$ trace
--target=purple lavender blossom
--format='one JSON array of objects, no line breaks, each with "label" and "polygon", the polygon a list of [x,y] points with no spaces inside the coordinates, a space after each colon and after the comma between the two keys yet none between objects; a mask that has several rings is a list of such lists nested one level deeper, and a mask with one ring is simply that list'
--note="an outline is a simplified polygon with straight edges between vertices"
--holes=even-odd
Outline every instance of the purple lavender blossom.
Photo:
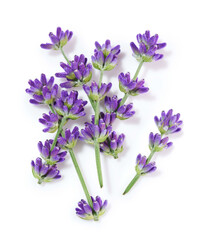
[{"label": "purple lavender blossom", "polygon": [[58,128],[58,122],[59,118],[57,114],[55,114],[50,111],[49,114],[49,115],[44,113],[42,117],[44,118],[40,118],[39,121],[41,123],[45,125],[47,127],[43,129],[43,133],[44,132],[54,133]]},{"label": "purple lavender blossom", "polygon": [[136,164],[137,164],[135,169],[136,169],[137,174],[145,174],[156,170],[155,162],[148,163],[148,164],[146,163],[147,159],[146,156],[141,156],[141,154],[139,154],[136,159]]},{"label": "purple lavender blossom", "polygon": [[69,149],[74,148],[77,142],[79,135],[79,130],[77,126],[75,126],[71,133],[70,129],[66,129],[64,135],[59,137],[58,139],[58,143],[62,149]]},{"label": "purple lavender blossom", "polygon": [[30,86],[30,88],[25,90],[27,91],[26,92],[32,95],[33,99],[30,99],[30,103],[35,104],[52,104],[54,101],[56,97],[58,90],[58,85],[56,84],[54,84],[54,77],[51,77],[48,81],[45,75],[46,74],[41,74],[41,78],[40,80],[36,79],[34,81],[30,80],[28,82]]},{"label": "purple lavender blossom", "polygon": [[171,145],[172,147],[172,142],[168,142],[169,140],[169,138],[168,137],[162,138],[160,134],[155,134],[155,135],[151,132],[149,136],[149,149],[152,151],[158,152],[164,149],[166,149],[170,147]]},{"label": "purple lavender blossom", "polygon": [[77,87],[82,85],[85,84],[91,80],[92,74],[92,66],[89,62],[89,64],[87,64],[87,59],[82,53],[80,56],[76,56],[75,54],[74,60],[70,62],[72,64],[70,65],[66,64],[62,62],[61,61],[60,65],[64,70],[66,72],[56,73],[55,76],[61,78],[65,78],[67,81],[59,85],[63,88],[68,88]]},{"label": "purple lavender blossom", "polygon": [[78,92],[76,91],[71,91],[68,95],[68,92],[63,90],[62,92],[61,90],[61,97],[57,99],[54,106],[56,111],[58,114],[58,115],[66,117],[68,120],[68,118],[74,120],[79,118],[83,116],[85,116],[84,107],[87,103],[87,101],[83,101],[82,99],[78,99]]},{"label": "purple lavender blossom", "polygon": [[96,48],[94,51],[94,56],[91,57],[94,68],[95,68],[102,71],[108,71],[113,69],[117,64],[117,57],[120,52],[120,45],[118,45],[113,48],[111,47],[110,40],[106,40],[105,44],[102,45],[102,46],[97,42],[95,42],[95,46]]},{"label": "purple lavender blossom", "polygon": [[119,81],[119,85],[120,91],[125,92],[123,93],[128,93],[133,96],[137,96],[137,95],[145,93],[149,91],[149,88],[145,87],[144,86],[145,81],[143,80],[138,81],[138,78],[136,78],[136,80],[131,79],[130,77],[130,73],[126,73],[124,76],[124,73],[120,73],[119,78],[118,76]]},{"label": "purple lavender blossom", "polygon": [[49,49],[58,50],[66,45],[67,42],[69,42],[73,35],[73,32],[68,30],[67,30],[64,32],[62,31],[60,27],[58,27],[56,33],[56,35],[55,35],[51,32],[50,31],[49,36],[50,38],[52,43],[40,44],[41,48],[49,50]]},{"label": "purple lavender blossom", "polygon": [[100,149],[102,153],[103,151],[106,155],[110,155],[112,156],[116,159],[118,158],[118,154],[122,152],[123,150],[123,144],[125,137],[124,133],[118,136],[114,130],[109,136],[105,142],[101,143],[100,144]]},{"label": "purple lavender blossom", "polygon": [[83,88],[86,93],[90,99],[94,100],[95,101],[99,101],[97,100],[101,101],[106,95],[110,90],[112,86],[112,83],[107,84],[103,83],[102,83],[100,88],[94,80],[93,82],[92,82],[90,87],[86,85],[83,85]]},{"label": "purple lavender blossom", "polygon": [[163,134],[167,135],[173,133],[179,132],[182,129],[178,126],[182,125],[183,121],[179,120],[180,116],[180,114],[179,113],[175,115],[174,116],[173,111],[171,108],[166,114],[165,111],[162,111],[161,116],[159,119],[156,115],[154,118],[154,120],[161,134]]},{"label": "purple lavender blossom", "polygon": [[87,220],[91,220],[94,219],[95,221],[99,220],[99,217],[105,213],[107,205],[107,200],[103,201],[105,202],[103,203],[100,197],[98,195],[95,199],[92,197],[91,197],[93,204],[93,210],[90,206],[86,201],[82,199],[78,204],[79,208],[74,209],[76,210],[77,217],[78,216],[83,219]]},{"label": "purple lavender blossom", "polygon": [[[116,118],[116,114],[114,113],[106,113],[100,112],[99,120],[100,119],[102,119],[104,123],[105,123],[107,127],[110,126],[112,126],[112,124]],[[95,121],[95,117],[93,114],[92,116],[91,123],[93,124],[95,123],[94,119]]]},{"label": "purple lavender blossom", "polygon": [[62,152],[60,147],[58,146],[56,146],[52,149],[53,140],[51,139],[45,141],[44,146],[41,141],[39,141],[38,146],[39,152],[41,153],[41,157],[45,160],[47,164],[52,165],[53,165],[59,162],[63,162],[65,159],[65,157],[67,153],[68,152],[64,151]]},{"label": "purple lavender blossom", "polygon": [[115,95],[111,98],[107,96],[105,98],[105,108],[106,112],[111,113],[116,113],[116,117],[120,119],[120,120],[124,120],[129,118],[133,116],[135,113],[135,111],[132,111],[133,105],[133,103],[127,104],[129,105],[124,105],[120,106],[121,101],[122,99],[117,100],[117,95],[116,97]]},{"label": "purple lavender blossom", "polygon": [[145,31],[145,34],[139,34],[137,35],[137,39],[139,46],[139,48],[136,46],[134,42],[131,42],[130,45],[133,52],[133,56],[138,60],[136,61],[142,62],[140,61],[146,62],[150,62],[153,60],[158,61],[156,60],[160,60],[163,56],[163,54],[160,54],[156,53],[156,51],[165,47],[166,45],[166,43],[157,43],[158,39],[158,34],[153,35],[155,36],[150,36],[150,31]]},{"label": "purple lavender blossom", "polygon": [[56,165],[51,166],[47,164],[43,164],[41,158],[37,158],[35,163],[33,160],[31,163],[33,176],[38,179],[38,183],[41,184],[43,182],[49,182],[53,180],[53,179],[57,179],[61,178],[60,171],[58,170]]},{"label": "purple lavender blossom", "polygon": [[82,135],[78,137],[81,141],[85,141],[87,143],[94,144],[95,139],[96,140],[100,143],[105,141],[107,138],[112,129],[112,127],[110,125],[108,126],[107,127],[105,123],[101,118],[98,125],[86,122],[85,125],[85,129],[82,129],[81,132]]}]

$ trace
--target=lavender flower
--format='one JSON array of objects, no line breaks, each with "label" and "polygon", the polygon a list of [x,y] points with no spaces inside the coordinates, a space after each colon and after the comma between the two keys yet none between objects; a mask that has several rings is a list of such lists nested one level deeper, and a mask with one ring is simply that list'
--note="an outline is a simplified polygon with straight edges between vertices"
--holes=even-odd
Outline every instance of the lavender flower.
[{"label": "lavender flower", "polygon": [[158,152],[164,149],[166,149],[170,147],[171,145],[172,147],[172,142],[168,142],[169,140],[169,138],[168,137],[162,138],[160,134],[155,134],[155,135],[151,132],[149,136],[149,149],[152,151]]},{"label": "lavender flower", "polygon": [[87,64],[87,59],[82,53],[80,56],[76,56],[75,54],[74,60],[70,62],[72,64],[70,65],[66,64],[62,62],[61,61],[60,65],[64,70],[66,72],[56,73],[55,75],[56,77],[65,78],[66,78],[67,81],[59,85],[63,88],[66,88],[77,87],[82,85],[85,84],[91,80],[92,74],[92,66],[89,62],[89,64]]},{"label": "lavender flower", "polygon": [[135,113],[135,111],[131,111],[133,106],[133,103],[127,104],[129,105],[124,105],[120,106],[121,101],[122,99],[117,100],[117,95],[116,97],[115,95],[111,98],[107,96],[105,98],[105,106],[106,112],[111,113],[116,113],[116,117],[120,119],[120,120],[124,120],[129,118],[133,116]]},{"label": "lavender flower", "polygon": [[66,151],[61,152],[61,148],[59,146],[55,146],[52,150],[51,148],[53,143],[53,140],[51,139],[45,141],[44,146],[41,141],[39,141],[38,146],[38,148],[41,154],[41,157],[45,160],[47,164],[52,165],[54,165],[56,163],[61,162],[65,160],[65,157],[67,153]]},{"label": "lavender flower", "polygon": [[155,162],[152,162],[147,164],[146,162],[147,160],[146,156],[141,156],[141,154],[139,154],[136,159],[136,164],[137,164],[135,169],[136,169],[137,174],[145,174],[156,170]]},{"label": "lavender flower", "polygon": [[84,107],[87,103],[87,101],[83,101],[82,99],[78,99],[78,92],[76,91],[71,91],[68,95],[68,92],[63,90],[62,92],[61,90],[61,97],[57,99],[55,105],[55,109],[58,114],[58,115],[63,116],[70,119],[74,120],[79,118],[83,116],[85,116]]},{"label": "lavender flower", "polygon": [[74,128],[71,133],[70,129],[66,129],[64,135],[58,138],[58,142],[61,147],[61,148],[65,149],[69,149],[74,148],[77,142],[77,140],[79,136],[79,131],[78,127],[74,127]]},{"label": "lavender flower", "polygon": [[96,48],[94,51],[94,56],[91,57],[94,68],[95,68],[102,71],[108,71],[113,69],[117,64],[117,57],[120,52],[120,45],[118,45],[113,48],[111,47],[110,40],[106,40],[105,44],[102,45],[102,46],[97,42],[95,42],[95,46]]},{"label": "lavender flower", "polygon": [[106,126],[105,122],[101,119],[99,120],[99,124],[97,125],[90,123],[85,122],[85,129],[82,129],[81,132],[82,136],[79,136],[79,138],[81,141],[85,141],[87,143],[94,144],[95,139],[96,140],[100,143],[105,141],[107,138],[112,129],[112,127],[110,126]]},{"label": "lavender flower", "polygon": [[43,116],[43,118],[41,118],[40,117],[39,122],[45,125],[47,127],[43,129],[43,133],[44,132],[54,133],[58,128],[58,119],[59,121],[58,115],[53,113],[50,110],[49,115],[44,113]]},{"label": "lavender flower", "polygon": [[153,60],[160,60],[163,56],[163,54],[160,54],[156,53],[156,51],[165,47],[166,45],[166,43],[157,43],[158,39],[158,34],[153,35],[155,36],[150,36],[150,31],[145,31],[145,34],[138,34],[137,36],[137,40],[139,45],[139,49],[132,41],[130,44],[131,47],[133,52],[133,56],[138,60],[136,61],[142,62],[140,61],[146,62],[150,62]]},{"label": "lavender flower", "polygon": [[167,135],[173,133],[178,132],[182,129],[178,126],[182,125],[183,121],[179,120],[180,116],[180,114],[173,115],[173,111],[171,108],[166,115],[165,111],[162,111],[161,116],[159,119],[156,115],[154,118],[154,120],[161,134],[163,134]]},{"label": "lavender flower", "polygon": [[58,170],[56,165],[51,166],[47,164],[43,164],[41,158],[37,158],[36,160],[36,164],[33,160],[31,163],[33,176],[37,179],[38,179],[38,183],[41,184],[43,182],[49,182],[53,180],[54,179],[59,179],[61,176],[59,170]]},{"label": "lavender flower", "polygon": [[91,197],[93,204],[93,210],[86,201],[82,199],[78,204],[79,208],[74,209],[76,210],[77,217],[78,216],[83,219],[87,220],[91,220],[94,219],[95,221],[99,220],[99,217],[105,213],[107,205],[107,200],[103,201],[105,202],[103,203],[100,197],[98,195],[95,199],[92,197]]},{"label": "lavender flower", "polygon": [[125,137],[124,133],[118,136],[114,130],[109,136],[106,141],[100,144],[100,150],[106,154],[106,155],[110,155],[114,157],[116,159],[118,158],[118,154],[122,152],[123,150],[123,144]]},{"label": "lavender flower", "polygon": [[95,101],[99,101],[97,100],[101,101],[106,95],[110,90],[112,86],[112,83],[107,84],[103,83],[102,82],[101,87],[98,87],[97,83],[94,81],[92,82],[90,87],[86,85],[83,85],[83,88],[86,93],[90,99],[94,100]]},{"label": "lavender flower", "polygon": [[130,77],[130,73],[126,73],[124,76],[124,73],[121,73],[118,78],[119,80],[119,85],[120,91],[125,92],[123,93],[128,93],[133,96],[137,96],[137,95],[145,93],[149,91],[149,88],[145,87],[144,86],[144,82],[146,81],[142,80],[138,81],[138,78],[136,78],[136,80],[131,79]]},{"label": "lavender flower", "polygon": [[54,84],[54,77],[51,77],[49,81],[47,79],[45,75],[46,74],[41,74],[41,78],[40,80],[36,79],[34,81],[30,80],[28,82],[30,86],[30,89],[26,89],[26,92],[32,95],[33,99],[30,99],[30,103],[35,104],[52,104],[54,101],[56,97],[58,90],[58,85],[56,84]]},{"label": "lavender flower", "polygon": [[[112,125],[112,124],[116,118],[116,114],[114,113],[106,113],[100,112],[99,120],[100,119],[104,120],[103,121],[107,127]],[[95,124],[95,117],[96,116],[92,115],[91,123],[94,124]]]},{"label": "lavender flower", "polygon": [[52,43],[41,44],[41,48],[49,50],[48,49],[58,50],[66,45],[67,42],[72,38],[73,34],[73,32],[68,30],[67,30],[64,32],[62,31],[60,27],[58,27],[56,33],[56,35],[55,35],[51,32],[50,31],[49,36],[50,38]]}]

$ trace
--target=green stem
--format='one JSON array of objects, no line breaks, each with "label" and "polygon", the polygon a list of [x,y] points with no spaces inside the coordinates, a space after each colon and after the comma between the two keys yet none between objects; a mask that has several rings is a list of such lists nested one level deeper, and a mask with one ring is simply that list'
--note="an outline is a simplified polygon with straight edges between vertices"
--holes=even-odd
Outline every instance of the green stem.
[{"label": "green stem", "polygon": [[129,95],[129,93],[125,93],[125,94],[120,103],[120,106],[124,105],[124,104],[126,101]]},{"label": "green stem", "polygon": [[74,154],[73,149],[69,149],[69,152],[73,163],[78,176],[83,189],[87,199],[88,203],[93,210],[93,205],[92,200],[89,193],[83,177],[78,164],[76,158]]},{"label": "green stem", "polygon": [[101,87],[103,75],[103,70],[101,70],[100,72],[99,85],[98,83],[99,89]]},{"label": "green stem", "polygon": [[150,153],[150,154],[147,159],[146,164],[148,164],[151,160],[153,156],[156,151],[153,149]]},{"label": "green stem", "polygon": [[51,112],[55,114],[55,111],[52,105],[53,104],[49,104],[49,105]]},{"label": "green stem", "polygon": [[51,148],[51,152],[53,150],[57,142],[57,140],[62,130],[64,125],[66,124],[67,120],[67,118],[65,117],[63,117],[58,128],[57,132],[52,145]]},{"label": "green stem", "polygon": [[102,172],[101,168],[100,153],[100,146],[98,141],[96,139],[94,143],[95,148],[95,152],[96,162],[97,170],[99,182],[101,188],[103,187],[103,183]]},{"label": "green stem", "polygon": [[98,99],[95,106],[95,124],[98,125],[99,121],[99,113],[100,115],[99,105],[100,103]]},{"label": "green stem", "polygon": [[63,56],[69,65],[71,65],[71,64],[64,52],[62,47],[60,47],[60,50]]},{"label": "green stem", "polygon": [[94,111],[95,111],[95,104],[93,100],[88,96],[88,98]]},{"label": "green stem", "polygon": [[139,73],[144,62],[143,59],[139,64],[139,65],[133,78],[133,80],[137,80],[136,79]]},{"label": "green stem", "polygon": [[129,192],[131,188],[132,188],[139,178],[140,178],[141,174],[136,174],[135,176],[129,184],[125,190],[123,194],[124,195]]}]

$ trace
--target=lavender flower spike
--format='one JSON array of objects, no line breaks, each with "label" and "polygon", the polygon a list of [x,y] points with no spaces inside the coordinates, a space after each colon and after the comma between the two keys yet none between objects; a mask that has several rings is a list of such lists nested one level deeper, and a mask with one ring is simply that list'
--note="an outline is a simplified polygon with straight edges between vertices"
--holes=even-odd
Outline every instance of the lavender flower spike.
[{"label": "lavender flower spike", "polygon": [[61,62],[60,65],[64,70],[64,72],[54,74],[56,75],[54,76],[61,78],[65,78],[66,80],[66,82],[60,84],[60,85],[62,88],[66,88],[77,87],[82,85],[85,84],[91,80],[92,74],[92,66],[89,62],[87,65],[87,58],[82,54],[79,56],[75,55],[74,60],[70,62],[70,65]]},{"label": "lavender flower spike", "polygon": [[136,78],[136,80],[131,79],[130,74],[131,73],[126,73],[124,76],[124,73],[120,73],[119,78],[118,76],[119,82],[119,87],[121,92],[127,93],[133,96],[137,96],[137,95],[145,93],[149,91],[149,88],[145,87],[144,86],[144,82],[146,81],[142,80],[138,81],[138,78]]},{"label": "lavender flower spike", "polygon": [[77,217],[78,216],[83,219],[88,220],[90,220],[95,219],[93,220],[98,221],[100,216],[104,214],[106,210],[107,204],[107,200],[103,201],[105,202],[103,203],[100,197],[98,195],[95,199],[92,197],[91,197],[93,204],[93,208],[90,207],[88,203],[84,200],[82,199],[78,204],[79,208],[74,209],[76,210]]},{"label": "lavender flower spike", "polygon": [[116,117],[120,119],[120,120],[124,120],[129,118],[133,116],[135,113],[135,111],[132,111],[133,103],[127,104],[129,105],[124,105],[120,106],[121,101],[122,99],[117,100],[117,95],[116,97],[115,95],[111,98],[107,96],[105,98],[105,106],[106,112],[111,113],[116,113]]},{"label": "lavender flower spike", "polygon": [[94,56],[91,57],[94,68],[95,68],[102,71],[108,71],[114,69],[114,68],[117,64],[117,57],[120,52],[120,45],[118,45],[113,48],[111,47],[110,40],[106,40],[105,44],[102,45],[102,46],[97,42],[95,42],[95,46],[96,48],[94,51]]},{"label": "lavender flower spike", "polygon": [[49,105],[53,103],[56,97],[58,90],[58,85],[56,84],[54,84],[54,77],[51,77],[48,81],[45,75],[46,74],[41,74],[41,78],[40,80],[36,79],[34,81],[30,80],[29,81],[30,88],[25,90],[27,91],[26,92],[32,95],[33,99],[30,99],[30,103],[35,104],[49,104]]},{"label": "lavender flower spike", "polygon": [[49,49],[58,50],[66,45],[68,41],[72,38],[73,34],[73,32],[68,30],[67,30],[64,32],[62,31],[60,27],[58,27],[56,33],[56,35],[55,35],[51,32],[50,31],[49,36],[50,38],[52,43],[41,44],[41,48],[49,50]]},{"label": "lavender flower spike", "polygon": [[146,161],[147,163],[147,159],[146,156],[141,156],[141,154],[139,154],[136,159],[136,164],[137,162],[136,168],[135,168],[138,175],[140,175],[148,173],[156,170],[155,162],[148,163],[147,165]]},{"label": "lavender flower spike", "polygon": [[106,155],[110,155],[112,156],[116,159],[118,158],[118,154],[122,152],[123,150],[123,144],[125,137],[124,133],[118,136],[117,135],[115,131],[113,131],[109,136],[105,142],[101,143],[100,144],[100,149],[102,153],[103,151]]},{"label": "lavender flower spike", "polygon": [[134,42],[131,42],[130,45],[133,52],[133,56],[140,62],[150,62],[153,60],[158,61],[156,60],[160,60],[163,56],[163,54],[160,54],[156,53],[156,51],[165,47],[166,45],[166,43],[157,43],[158,39],[158,34],[153,35],[155,36],[150,36],[150,31],[145,31],[145,33],[143,34],[139,34],[137,35],[137,39],[139,46],[139,48],[136,46]]},{"label": "lavender flower spike", "polygon": [[113,128],[109,125],[110,126],[106,126],[105,121],[104,123],[103,119],[100,119],[99,122],[99,124],[97,125],[85,122],[85,129],[82,129],[81,132],[82,135],[78,137],[81,141],[85,141],[87,143],[94,144],[95,140],[96,140],[100,143],[105,141],[107,138],[112,129]]},{"label": "lavender flower spike", "polygon": [[[100,112],[99,120],[100,119],[102,119],[106,126],[109,127],[107,126],[112,126],[112,124],[116,118],[116,114],[114,113],[106,113]],[[93,124],[95,124],[95,115],[92,115],[91,122]]]},{"label": "lavender flower spike", "polygon": [[174,116],[173,111],[171,108],[166,114],[165,111],[162,111],[161,116],[159,119],[156,115],[154,118],[154,120],[161,134],[163,134],[167,135],[173,133],[175,133],[181,131],[181,128],[178,126],[181,126],[183,122],[184,121],[179,120],[180,116],[180,114],[179,113],[175,115]]},{"label": "lavender flower spike", "polygon": [[55,146],[52,150],[51,148],[53,143],[53,140],[51,139],[45,141],[44,146],[41,141],[39,141],[38,146],[39,152],[41,153],[41,157],[45,160],[47,164],[52,165],[53,165],[59,162],[63,162],[67,153],[66,151],[61,152],[61,148],[59,146]]},{"label": "lavender flower spike", "polygon": [[56,165],[51,166],[47,164],[43,164],[41,158],[37,158],[35,163],[33,160],[31,163],[33,176],[37,179],[38,179],[38,183],[41,184],[43,182],[50,182],[54,179],[58,179],[61,178],[60,171],[58,170]]},{"label": "lavender flower spike", "polygon": [[57,99],[54,106],[56,111],[58,115],[65,117],[68,119],[76,120],[77,119],[83,116],[85,116],[84,107],[87,103],[87,101],[83,101],[82,99],[78,99],[78,92],[76,91],[71,91],[69,94],[68,92],[63,90],[62,92],[61,90],[61,97]]},{"label": "lavender flower spike", "polygon": [[58,115],[53,113],[50,110],[49,115],[44,113],[43,116],[43,118],[41,118],[40,117],[39,122],[45,125],[47,127],[43,129],[43,133],[44,132],[54,133],[58,128],[58,123],[59,119]]},{"label": "lavender flower spike", "polygon": [[166,149],[170,147],[171,145],[172,147],[172,142],[168,142],[169,140],[169,138],[168,137],[162,138],[160,134],[155,134],[155,135],[151,132],[149,136],[149,149],[152,151],[158,152],[164,149]]},{"label": "lavender flower spike", "polygon": [[59,137],[58,139],[58,143],[62,149],[70,149],[74,148],[77,142],[79,135],[79,131],[78,127],[74,127],[74,128],[71,133],[70,129],[66,129],[64,135]]},{"label": "lavender flower spike", "polygon": [[100,88],[94,80],[93,82],[92,82],[90,87],[86,85],[83,85],[83,88],[86,93],[90,99],[94,100],[95,101],[99,101],[97,100],[101,101],[106,95],[110,90],[112,86],[112,84],[110,83],[108,84],[102,83]]}]

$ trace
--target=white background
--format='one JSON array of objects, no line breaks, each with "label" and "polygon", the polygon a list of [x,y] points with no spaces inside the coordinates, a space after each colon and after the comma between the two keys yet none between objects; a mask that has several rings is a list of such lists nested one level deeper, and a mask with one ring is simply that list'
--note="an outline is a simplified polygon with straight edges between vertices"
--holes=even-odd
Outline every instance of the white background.
[{"label": "white background", "polygon": [[[186,239],[202,240],[201,225],[202,218],[201,131],[201,93],[202,83],[201,70],[202,60],[201,41],[202,37],[200,1],[155,1],[95,1],[36,1],[5,1],[1,7],[0,21],[1,27],[0,47],[1,65],[1,92],[0,96],[1,110],[1,161],[0,234],[2,240],[25,239],[61,239],[128,239],[154,240]],[[160,42],[167,42],[167,47],[162,52],[165,56],[163,60],[144,65],[139,78],[145,78],[146,84],[150,89],[149,93],[135,98],[130,98],[128,102],[134,102],[136,113],[134,117],[127,121],[116,121],[113,128],[119,133],[125,132],[125,149],[118,160],[102,156],[102,163],[104,182],[104,189],[99,189],[95,166],[94,151],[92,147],[81,143],[74,149],[91,194],[109,200],[109,206],[105,215],[97,222],[80,220],[75,214],[74,209],[80,199],[85,197],[70,158],[60,165],[62,179],[48,184],[38,185],[31,173],[30,161],[38,156],[37,142],[53,136],[49,134],[44,134],[38,120],[46,109],[28,104],[29,96],[24,92],[29,79],[39,78],[42,72],[49,76],[61,71],[59,64],[64,58],[57,52],[52,52],[41,49],[39,44],[49,42],[48,32],[55,32],[57,26],[74,31],[74,35],[70,43],[64,49],[70,60],[76,54],[84,53],[89,60],[94,50],[94,44],[96,40],[102,43],[109,38],[113,45],[121,44],[121,52],[118,66],[112,71],[104,74],[104,82],[112,81],[114,94],[123,95],[118,90],[118,82],[117,77],[120,72],[129,72],[133,75],[138,65],[132,54],[129,43],[136,40],[136,35],[149,29],[152,34],[159,33]],[[175,113],[180,112],[184,123],[182,133],[170,136],[175,146],[154,156],[158,168],[156,172],[141,178],[129,194],[122,196],[122,192],[134,175],[135,160],[138,153],[148,155],[148,136],[151,131],[158,132],[152,117],[173,107]],[[79,121],[80,128],[92,112],[89,105],[86,109],[88,115]],[[98,72],[94,71],[94,81],[98,76]],[[72,122],[71,127],[78,123]],[[82,92],[80,96],[85,96]]]}]

